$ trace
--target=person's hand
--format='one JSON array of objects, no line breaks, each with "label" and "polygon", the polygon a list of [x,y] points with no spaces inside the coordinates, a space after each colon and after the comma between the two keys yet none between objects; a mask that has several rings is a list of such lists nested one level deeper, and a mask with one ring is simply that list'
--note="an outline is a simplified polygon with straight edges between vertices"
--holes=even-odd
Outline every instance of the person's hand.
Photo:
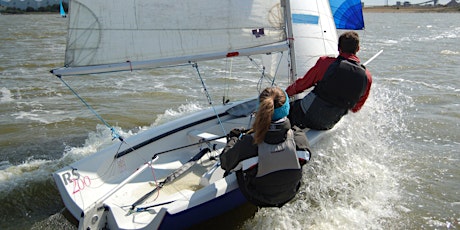
[{"label": "person's hand", "polygon": [[241,128],[242,129],[238,128],[235,128],[231,130],[227,135],[227,139],[232,139],[230,138],[235,137],[239,138],[241,135],[241,134],[245,133],[245,130]]}]

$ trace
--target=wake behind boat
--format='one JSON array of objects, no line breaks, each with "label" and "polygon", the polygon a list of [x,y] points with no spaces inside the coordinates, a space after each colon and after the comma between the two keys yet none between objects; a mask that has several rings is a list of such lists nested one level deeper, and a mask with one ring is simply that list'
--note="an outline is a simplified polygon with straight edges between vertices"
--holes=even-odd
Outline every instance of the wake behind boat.
[{"label": "wake behind boat", "polygon": [[[337,34],[329,2],[325,0],[306,3],[299,1],[261,0],[250,1],[232,0],[224,3],[211,0],[200,0],[183,3],[170,0],[114,1],[70,0],[69,28],[64,67],[51,71],[71,89],[64,78],[69,75],[81,75],[152,68],[170,66],[189,65],[195,69],[201,81],[210,108],[158,126],[125,139],[117,134],[116,130],[104,121],[119,141],[108,147],[57,171],[53,176],[66,207],[79,222],[79,229],[182,229],[222,214],[247,202],[239,189],[234,173],[225,176],[217,158],[226,143],[226,133],[236,127],[250,128],[254,119],[259,92],[248,93],[248,99],[236,102],[225,102],[221,105],[214,105],[199,70],[198,62],[207,60],[262,55],[268,73],[262,72],[259,88],[274,85],[275,76],[286,75],[292,80],[313,65],[320,55],[337,55]],[[324,135],[325,131],[305,130],[310,143],[314,145]],[[90,109],[89,105],[72,90]]]}]

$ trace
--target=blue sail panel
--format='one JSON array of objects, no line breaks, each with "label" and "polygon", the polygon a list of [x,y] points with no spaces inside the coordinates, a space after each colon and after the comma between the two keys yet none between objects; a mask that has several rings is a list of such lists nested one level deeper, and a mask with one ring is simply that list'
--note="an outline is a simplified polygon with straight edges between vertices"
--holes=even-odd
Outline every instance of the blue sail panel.
[{"label": "blue sail panel", "polygon": [[341,29],[360,30],[364,29],[364,20],[363,16],[361,0],[329,0],[332,12],[337,29]]},{"label": "blue sail panel", "polygon": [[66,17],[66,15],[62,2],[62,0],[60,2],[60,14],[62,17]]},{"label": "blue sail panel", "polygon": [[319,20],[319,16],[314,15],[302,14],[292,14],[292,19],[293,23],[300,24],[318,24]]}]

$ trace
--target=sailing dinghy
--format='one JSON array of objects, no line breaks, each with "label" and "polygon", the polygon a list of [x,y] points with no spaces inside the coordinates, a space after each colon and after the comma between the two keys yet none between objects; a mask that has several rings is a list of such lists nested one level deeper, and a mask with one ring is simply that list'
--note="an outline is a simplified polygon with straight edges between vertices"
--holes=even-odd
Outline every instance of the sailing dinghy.
[{"label": "sailing dinghy", "polygon": [[[64,67],[50,71],[63,81],[68,76],[140,70],[166,66],[171,67],[186,64],[196,67],[196,63],[208,60],[262,55],[269,76],[286,74],[293,80],[314,64],[320,55],[337,55],[337,33],[328,0],[305,1],[263,0],[229,0],[225,1],[205,0],[178,1],[174,0],[139,0],[135,1],[117,0],[71,0],[69,8],[68,34]],[[220,105],[212,105],[207,109],[152,128],[125,139],[117,135],[114,144],[57,171],[53,175],[65,206],[78,221],[80,229],[183,229],[222,214],[247,202],[238,187],[234,173],[224,177],[223,172],[219,165],[218,156],[226,143],[225,134],[235,127],[251,128],[259,92],[248,92],[249,99]],[[305,130],[312,146],[324,135],[325,131]]]}]

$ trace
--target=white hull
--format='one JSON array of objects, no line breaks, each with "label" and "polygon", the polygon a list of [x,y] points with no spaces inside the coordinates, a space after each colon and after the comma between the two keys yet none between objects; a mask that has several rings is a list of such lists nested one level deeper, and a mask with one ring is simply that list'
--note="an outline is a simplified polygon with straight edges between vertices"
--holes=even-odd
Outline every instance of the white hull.
[{"label": "white hull", "polygon": [[[81,222],[80,227],[95,229],[104,226],[110,229],[148,229],[186,227],[197,223],[193,213],[200,213],[201,220],[209,219],[234,207],[218,205],[223,199],[215,199],[234,192],[231,202],[237,207],[245,202],[239,191],[235,175],[231,174],[223,179],[223,170],[217,164],[218,155],[225,144],[225,138],[220,139],[210,142],[213,151],[205,155],[190,169],[182,176],[157,191],[136,207],[143,207],[160,204],[145,211],[128,214],[132,204],[155,188],[155,181],[160,182],[174,171],[182,166],[202,149],[208,147],[206,143],[194,145],[200,141],[202,135],[209,137],[223,136],[222,128],[218,123],[213,110],[209,109],[156,127],[125,140],[131,147],[143,146],[116,159],[116,154],[130,149],[125,143],[119,151],[120,142],[116,143],[92,155],[70,165],[53,174],[67,209]],[[240,117],[231,116],[226,111],[241,102],[215,107],[225,129],[230,130],[236,127],[248,127],[252,120],[251,115]],[[311,144],[316,143],[326,132],[312,131],[306,131]],[[150,165],[145,165],[155,154],[191,144],[191,146],[163,153]],[[206,211],[213,206],[215,201],[217,206],[212,212]],[[93,219],[97,219],[95,226],[90,223]],[[82,212],[86,213],[86,218],[81,218]],[[89,222],[88,226],[81,226],[85,222]],[[144,164],[145,170],[139,171]],[[247,103],[254,107],[255,103]],[[166,218],[172,220],[165,223]],[[101,207],[106,207],[104,212]],[[202,206],[207,208],[200,210]],[[176,216],[179,221],[174,220]]]}]

